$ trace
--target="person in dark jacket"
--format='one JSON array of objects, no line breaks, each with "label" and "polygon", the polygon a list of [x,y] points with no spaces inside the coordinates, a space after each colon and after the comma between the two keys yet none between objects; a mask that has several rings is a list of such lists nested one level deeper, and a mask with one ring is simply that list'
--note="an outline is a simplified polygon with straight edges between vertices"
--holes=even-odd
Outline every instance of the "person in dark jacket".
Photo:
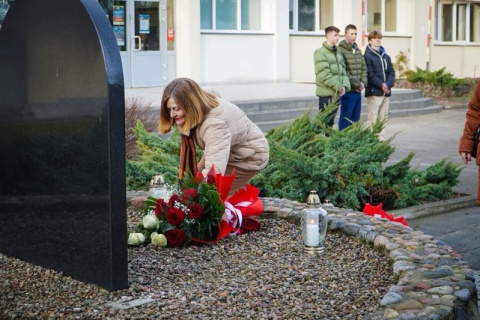
[{"label": "person in dark jacket", "polygon": [[343,56],[345,61],[347,75],[349,79],[351,87],[351,90],[347,91],[341,98],[340,117],[338,125],[340,130],[342,130],[349,126],[353,122],[357,122],[360,120],[361,108],[361,92],[365,87],[367,83],[367,69],[363,55],[361,50],[355,42],[357,35],[357,29],[355,25],[350,24],[345,27],[345,39],[339,43],[339,49]]},{"label": "person in dark jacket", "polygon": [[[364,127],[371,127],[377,120],[386,121],[389,109],[389,98],[391,95],[391,90],[395,81],[395,73],[390,56],[386,53],[384,48],[381,44],[382,34],[377,31],[371,31],[368,36],[368,45],[365,50],[364,57],[366,63],[367,69],[368,84],[365,90],[365,97],[367,97],[367,106],[368,112]],[[384,129],[379,135],[379,139],[383,140]]]},{"label": "person in dark jacket", "polygon": [[[326,41],[314,53],[314,61],[316,80],[316,94],[319,98],[319,112],[321,112],[333,101],[337,106],[338,102],[338,98],[342,96],[348,90],[350,90],[350,83],[347,76],[345,63],[342,55],[337,48],[336,44],[338,43],[340,30],[334,26],[328,26],[325,30]],[[334,120],[338,107],[326,117],[327,123],[330,127],[334,125]]]}]

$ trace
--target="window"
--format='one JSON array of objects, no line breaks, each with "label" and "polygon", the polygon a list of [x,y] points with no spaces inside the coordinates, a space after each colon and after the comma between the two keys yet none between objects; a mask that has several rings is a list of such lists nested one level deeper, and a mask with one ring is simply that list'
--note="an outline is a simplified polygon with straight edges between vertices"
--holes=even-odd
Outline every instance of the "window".
[{"label": "window", "polygon": [[261,14],[262,0],[201,0],[201,30],[261,30]]},{"label": "window", "polygon": [[302,32],[314,32],[323,31],[328,26],[333,25],[333,0],[289,0],[289,27],[291,31]]},{"label": "window", "polygon": [[439,0],[441,1],[437,1],[437,10],[436,14],[437,18],[436,33],[436,39],[445,42],[459,42],[463,43],[468,42],[480,42],[480,1],[461,1],[463,2]]},{"label": "window", "polygon": [[469,8],[470,8],[469,24],[468,28],[469,32],[469,38],[470,42],[480,42],[480,3],[472,3]]},{"label": "window", "polygon": [[201,29],[211,29],[213,28],[212,9],[212,0],[201,0],[201,25]]},{"label": "window", "polygon": [[383,33],[388,32],[397,32],[397,0],[366,0],[366,10],[367,30],[368,32],[375,31],[379,31]]}]

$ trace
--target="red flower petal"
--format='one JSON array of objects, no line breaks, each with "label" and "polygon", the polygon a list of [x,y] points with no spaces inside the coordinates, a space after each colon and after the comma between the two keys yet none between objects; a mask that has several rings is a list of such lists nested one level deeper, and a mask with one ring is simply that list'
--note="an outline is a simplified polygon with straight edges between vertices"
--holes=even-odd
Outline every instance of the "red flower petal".
[{"label": "red flower petal", "polygon": [[172,207],[174,206],[176,202],[181,202],[181,201],[178,195],[176,194],[175,194],[171,196],[168,203],[169,206]]},{"label": "red flower petal", "polygon": [[179,208],[177,208],[173,207],[175,208],[170,208],[166,215],[166,220],[172,225],[177,226],[181,224],[184,221],[185,217],[185,213]]},{"label": "red flower petal", "polygon": [[187,189],[183,191],[182,196],[182,200],[183,202],[192,201],[197,197],[197,190],[195,189]]},{"label": "red flower petal", "polygon": [[164,199],[157,199],[155,207],[155,213],[157,217],[165,213],[169,210],[169,206],[165,203]]},{"label": "red flower petal", "polygon": [[189,209],[187,216],[192,219],[196,219],[200,218],[203,214],[204,213],[203,209],[201,205],[197,203],[193,203],[195,204],[190,205],[188,209]]},{"label": "red flower petal", "polygon": [[165,232],[164,234],[167,239],[167,246],[172,247],[178,247],[182,246],[185,242],[186,238],[186,236],[183,230],[176,228]]}]

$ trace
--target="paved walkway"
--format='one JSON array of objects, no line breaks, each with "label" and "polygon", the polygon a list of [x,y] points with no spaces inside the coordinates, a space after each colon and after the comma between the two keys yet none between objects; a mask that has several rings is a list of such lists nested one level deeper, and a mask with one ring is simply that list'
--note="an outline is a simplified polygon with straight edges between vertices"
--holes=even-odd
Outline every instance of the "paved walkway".
[{"label": "paved walkway", "polygon": [[441,240],[451,246],[467,260],[470,267],[475,270],[480,270],[480,207],[473,207],[453,211],[455,212],[409,220],[409,225],[413,228],[419,229],[428,234],[433,236],[437,239]]},{"label": "paved walkway", "polygon": [[[458,154],[458,140],[462,132],[465,119],[465,109],[447,109],[439,113],[405,117],[391,118],[386,127],[386,137],[395,136],[393,143],[396,149],[387,164],[395,163],[404,158],[409,152],[414,151],[415,155],[411,163],[412,167],[423,169],[445,158],[457,164],[464,165]],[[478,238],[480,231],[480,207],[473,207],[454,211],[443,214],[408,220],[411,227],[421,230],[448,244],[463,255],[472,269],[480,270],[480,242]],[[315,84],[283,83],[260,83],[258,84],[223,85],[210,86],[225,98],[233,102],[253,100],[276,99],[282,99],[296,97],[315,97]],[[461,171],[458,185],[454,188],[455,192],[472,195],[476,194],[477,182],[477,167],[471,163]],[[152,101],[153,105],[159,106],[162,92],[162,88],[144,88],[140,89],[127,89],[125,94],[142,96],[147,100]]]},{"label": "paved walkway", "polygon": [[387,123],[386,130],[386,138],[395,135],[392,144],[397,148],[390,158],[389,163],[397,162],[402,159],[410,152],[415,152],[411,165],[420,169],[424,169],[429,166],[445,158],[464,167],[459,178],[459,183],[454,189],[454,191],[466,194],[476,194],[477,186],[477,167],[472,163],[465,166],[458,153],[458,142],[464,127],[466,109],[446,109],[439,113],[397,118],[393,118]]},{"label": "paved walkway", "polygon": [[[402,159],[411,151],[416,152],[412,162],[412,167],[423,169],[445,158],[464,167],[459,177],[459,183],[453,190],[460,193],[475,195],[477,188],[477,166],[473,163],[464,166],[458,153],[458,141],[463,130],[466,109],[447,109],[439,113],[412,117],[392,118],[388,123],[386,129],[386,136],[396,135],[393,141],[396,150],[388,162],[396,162]],[[421,230],[450,245],[468,261],[471,268],[475,270],[480,270],[480,207],[471,207],[441,214],[408,220],[409,225],[413,228]]]},{"label": "paved walkway", "polygon": [[[311,83],[259,83],[255,84],[245,84],[227,85],[229,84],[207,86],[206,88],[211,88],[219,92],[222,97],[230,101],[234,102],[256,100],[262,100],[281,99],[297,97],[315,97],[315,85]],[[126,95],[138,95],[144,97],[147,101],[152,101],[154,106],[159,106],[163,89],[164,88],[153,87],[155,88],[142,88],[126,89]]]}]

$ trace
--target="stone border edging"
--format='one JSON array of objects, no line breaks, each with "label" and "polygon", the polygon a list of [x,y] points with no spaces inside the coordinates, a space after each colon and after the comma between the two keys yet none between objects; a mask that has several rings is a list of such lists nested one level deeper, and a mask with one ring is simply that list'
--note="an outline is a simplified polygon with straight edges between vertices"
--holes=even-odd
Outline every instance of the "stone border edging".
[{"label": "stone border edging", "polygon": [[[462,258],[460,254],[443,242],[423,233],[398,223],[365,215],[359,212],[336,208],[326,208],[329,214],[329,231],[342,232],[350,236],[355,236],[358,241],[381,252],[391,260],[394,274],[398,279],[398,283],[391,286],[381,301],[381,306],[378,311],[365,318],[370,320],[385,319],[480,319],[480,313],[478,309],[477,288],[475,284],[475,273]],[[305,204],[288,200],[272,198],[262,198],[264,205],[264,215],[276,217],[298,222]]]}]

